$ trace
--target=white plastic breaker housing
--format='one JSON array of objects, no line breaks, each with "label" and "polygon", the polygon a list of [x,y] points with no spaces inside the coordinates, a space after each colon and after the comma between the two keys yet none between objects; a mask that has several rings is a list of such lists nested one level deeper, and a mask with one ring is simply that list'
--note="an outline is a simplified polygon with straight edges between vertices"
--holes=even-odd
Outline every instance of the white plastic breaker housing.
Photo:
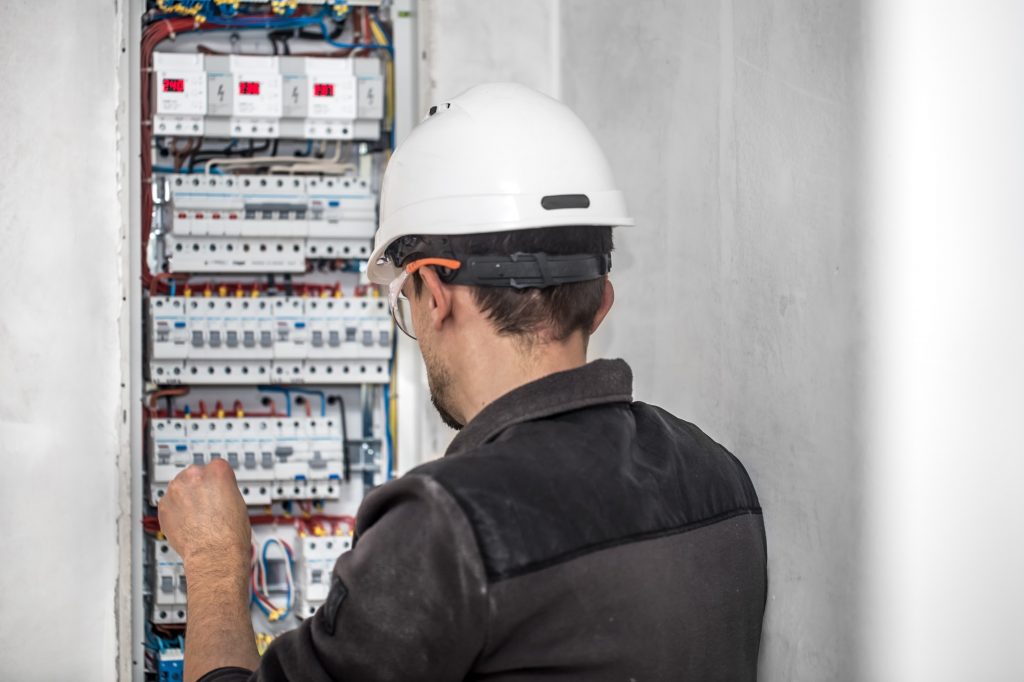
[{"label": "white plastic breaker housing", "polygon": [[190,464],[207,464],[216,459],[226,460],[234,471],[242,497],[248,505],[263,505],[285,500],[339,499],[343,482],[343,457],[341,425],[336,416],[312,417],[280,417],[238,418],[172,418],[152,419],[149,424],[150,479],[150,502],[156,506],[173,477]]}]

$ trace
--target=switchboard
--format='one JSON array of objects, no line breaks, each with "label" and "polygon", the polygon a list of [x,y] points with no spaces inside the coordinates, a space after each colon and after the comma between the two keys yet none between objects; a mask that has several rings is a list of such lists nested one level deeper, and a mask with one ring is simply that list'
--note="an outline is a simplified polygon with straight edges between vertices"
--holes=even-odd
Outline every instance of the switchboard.
[{"label": "switchboard", "polygon": [[384,293],[364,275],[377,223],[380,183],[396,137],[396,103],[409,96],[396,80],[396,61],[405,47],[394,40],[396,21],[411,21],[413,0],[300,0],[268,3],[203,0],[145,0],[139,46],[139,282],[141,352],[136,370],[143,379],[138,460],[142,472],[139,517],[142,521],[140,613],[136,679],[181,680],[186,649],[189,584],[181,559],[160,532],[157,510],[171,480],[187,467],[224,459],[233,471],[252,523],[251,610],[260,653],[275,637],[313,615],[325,600],[335,562],[352,546],[356,511],[365,493],[389,479],[395,469],[395,412],[396,340]]}]

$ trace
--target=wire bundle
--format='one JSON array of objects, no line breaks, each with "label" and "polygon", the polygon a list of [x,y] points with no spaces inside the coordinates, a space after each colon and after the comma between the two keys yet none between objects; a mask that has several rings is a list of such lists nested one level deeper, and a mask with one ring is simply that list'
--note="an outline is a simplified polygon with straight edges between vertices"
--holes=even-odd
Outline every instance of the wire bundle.
[{"label": "wire bundle", "polygon": [[[264,614],[270,622],[277,622],[287,617],[291,612],[294,605],[295,594],[294,581],[294,560],[292,550],[289,544],[280,538],[271,536],[262,543],[261,549],[257,552],[255,542],[252,546],[251,581],[252,601]],[[268,566],[268,553],[272,547],[277,547],[285,564],[285,600],[283,605],[279,605],[271,596],[267,582]]]}]

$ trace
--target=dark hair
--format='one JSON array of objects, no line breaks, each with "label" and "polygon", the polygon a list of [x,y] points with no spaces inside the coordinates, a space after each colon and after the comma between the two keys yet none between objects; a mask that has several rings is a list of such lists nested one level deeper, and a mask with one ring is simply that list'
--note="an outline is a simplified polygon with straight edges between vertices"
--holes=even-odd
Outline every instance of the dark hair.
[{"label": "dark hair", "polygon": [[[562,341],[578,330],[589,336],[593,322],[602,301],[605,277],[545,288],[527,288],[471,286],[474,300],[489,317],[499,334],[530,337],[547,331],[553,340]],[[540,228],[485,234],[449,236],[447,241],[456,255],[463,256],[543,252],[549,255],[608,254],[613,250],[612,228],[605,226],[562,226],[555,228]],[[422,290],[422,281],[417,273],[413,278],[417,296]]]}]

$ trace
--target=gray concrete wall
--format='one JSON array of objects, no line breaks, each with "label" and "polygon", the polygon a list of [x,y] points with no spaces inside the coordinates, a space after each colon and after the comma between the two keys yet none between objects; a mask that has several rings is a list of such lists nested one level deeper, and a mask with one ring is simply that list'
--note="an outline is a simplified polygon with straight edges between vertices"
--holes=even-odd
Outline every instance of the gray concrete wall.
[{"label": "gray concrete wall", "polygon": [[0,4],[0,116],[5,128],[0,140],[0,398],[0,558],[0,678],[7,680],[115,680],[117,647],[118,516],[120,512],[118,457],[122,451],[121,410],[121,251],[122,207],[117,175],[122,160],[118,146],[118,73],[120,16],[114,3],[63,3],[7,2]]},{"label": "gray concrete wall", "polygon": [[[427,0],[429,94],[439,101],[478,81],[514,78],[562,98],[590,125],[609,155],[639,225],[619,231],[613,278],[618,292],[616,307],[594,340],[592,356],[624,356],[635,368],[636,394],[698,424],[744,460],[760,492],[768,526],[771,586],[762,656],[763,680],[855,679],[858,558],[861,536],[859,394],[862,340],[859,277],[858,151],[862,81],[859,3],[809,0],[634,0],[535,0],[526,8],[490,0]],[[446,432],[426,417],[427,443],[444,444]],[[553,24],[559,35],[542,40]]]},{"label": "gray concrete wall", "polygon": [[[560,0],[524,0],[511,3],[494,0],[418,0],[421,58],[420,79],[420,117],[424,116],[429,106],[456,96],[480,82],[516,81],[555,97],[560,95],[559,42],[561,38]],[[400,336],[399,347],[401,385],[399,401],[399,471],[404,472],[425,461],[442,455],[455,433],[440,421],[430,404],[425,372],[415,343]]]},{"label": "gray concrete wall", "polygon": [[761,660],[762,680],[810,681],[856,678],[857,559],[859,546],[861,451],[858,399],[862,341],[859,283],[858,136],[861,81],[859,3],[788,0],[660,1],[564,0],[562,8],[562,97],[590,125],[609,154],[638,225],[619,231],[613,277],[618,293],[615,309],[594,340],[593,355],[624,356],[635,368],[637,397],[663,406],[697,424],[739,456],[749,470],[761,497],[768,534],[770,587]]}]

